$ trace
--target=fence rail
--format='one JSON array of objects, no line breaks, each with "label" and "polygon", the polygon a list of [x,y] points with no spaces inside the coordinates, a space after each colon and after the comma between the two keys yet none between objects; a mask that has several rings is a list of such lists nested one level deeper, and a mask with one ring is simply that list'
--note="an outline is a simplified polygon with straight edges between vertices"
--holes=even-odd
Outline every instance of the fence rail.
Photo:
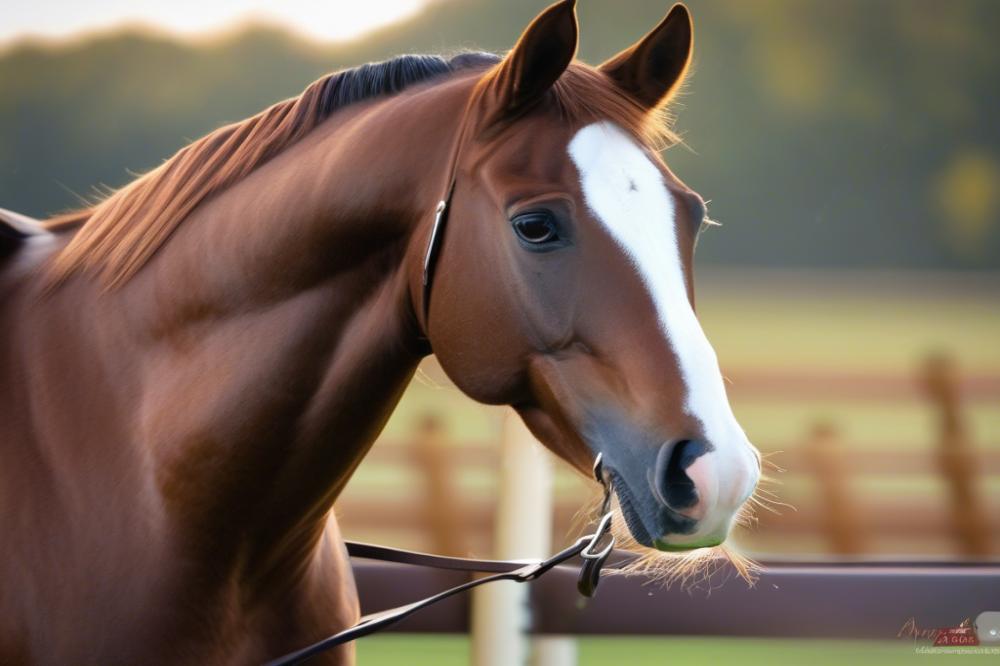
[{"label": "fence rail", "polygon": [[[728,390],[734,395],[793,402],[803,400],[829,399],[894,403],[927,400],[926,378],[920,374],[841,372],[831,370],[811,371],[737,371],[726,374]],[[1000,376],[989,374],[966,374],[955,381],[955,388],[966,404],[1000,400]],[[926,361],[932,364],[937,358]]]},{"label": "fence rail", "polygon": [[[907,638],[905,627],[911,618],[917,627],[933,629],[956,626],[986,610],[1000,610],[1000,564],[944,564],[937,562],[873,563],[814,563],[776,563],[768,564],[752,588],[728,571],[728,582],[716,581],[709,594],[705,587],[691,591],[675,585],[668,589],[634,578],[604,577],[595,598],[582,602],[575,589],[577,569],[563,565],[531,585],[530,595],[534,634],[699,635],[801,638],[884,639]],[[408,566],[356,561],[355,573],[365,613],[407,603],[468,579],[460,572],[418,569]],[[469,627],[469,598],[456,596],[403,622],[392,630],[408,632],[465,633]]]},{"label": "fence rail", "polygon": [[[981,479],[1000,477],[1000,443],[974,444],[962,409],[972,403],[1000,404],[1000,376],[982,374],[960,376],[953,362],[942,356],[927,357],[913,373],[864,374],[841,372],[732,372],[730,392],[759,400],[785,403],[800,400],[856,400],[871,404],[918,401],[935,417],[936,429],[928,435],[935,443],[931,449],[916,449],[901,442],[846,442],[834,423],[817,421],[798,443],[779,451],[779,445],[759,445],[768,462],[783,470],[781,482],[805,482],[812,491],[791,500],[794,506],[778,506],[776,512],[759,509],[757,528],[743,536],[749,547],[767,551],[770,539],[822,539],[831,554],[869,553],[874,542],[904,537],[925,543],[936,539],[938,552],[952,544],[952,551],[968,557],[988,556],[1000,548],[993,535],[1000,535],[1000,492],[980,484]],[[461,490],[454,480],[464,472],[477,471],[486,475],[497,469],[500,452],[496,441],[449,442],[443,425],[430,418],[412,441],[384,441],[375,446],[364,464],[407,470],[420,476],[425,501],[397,495],[378,497],[348,493],[338,505],[338,515],[347,531],[377,527],[382,531],[418,529],[433,536],[432,549],[461,555],[489,544],[495,501],[489,492],[471,493]],[[560,493],[554,504],[553,529],[557,542],[572,538],[571,528],[587,498],[579,492]],[[890,477],[899,481],[922,479],[934,482],[934,492],[867,495],[857,485],[863,479]]]},{"label": "fence rail", "polygon": [[[911,450],[904,443],[865,442],[854,442],[843,447],[844,453],[853,454],[843,460],[845,471],[854,475],[936,475],[940,473],[940,455],[934,450]],[[493,468],[499,459],[496,442],[484,440],[468,440],[460,443],[447,443],[447,464],[456,468],[473,469]],[[422,461],[412,442],[401,440],[381,441],[366,457],[366,462],[389,466],[419,470]],[[758,447],[776,466],[789,471],[803,471],[809,467],[808,454],[801,450],[783,450],[780,446],[763,443]],[[973,456],[977,470],[983,474],[1000,475],[1000,443],[983,445]]]}]

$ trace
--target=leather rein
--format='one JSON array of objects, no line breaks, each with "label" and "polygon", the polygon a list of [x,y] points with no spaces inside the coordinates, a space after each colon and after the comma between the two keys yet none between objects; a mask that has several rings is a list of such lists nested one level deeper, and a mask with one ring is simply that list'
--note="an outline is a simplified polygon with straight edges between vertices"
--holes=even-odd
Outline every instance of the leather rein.
[{"label": "leather rein", "polygon": [[493,575],[469,581],[412,603],[365,615],[353,626],[318,642],[269,662],[264,666],[288,666],[301,663],[312,656],[337,646],[371,634],[395,623],[420,610],[452,596],[491,582],[506,580],[523,583],[537,579],[558,565],[578,556],[583,559],[576,587],[582,596],[593,597],[598,585],[601,571],[614,547],[616,538],[610,533],[612,516],[610,487],[603,471],[599,453],[594,466],[594,475],[605,491],[601,512],[602,516],[594,533],[581,537],[572,545],[543,560],[480,560],[441,556],[351,541],[345,542],[349,556],[433,568],[485,573]]}]

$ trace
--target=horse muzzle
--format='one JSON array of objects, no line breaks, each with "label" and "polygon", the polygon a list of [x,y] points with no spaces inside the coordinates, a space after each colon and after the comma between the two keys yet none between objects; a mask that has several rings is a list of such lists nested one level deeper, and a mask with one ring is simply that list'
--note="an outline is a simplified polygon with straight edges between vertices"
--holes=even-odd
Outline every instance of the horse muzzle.
[{"label": "horse muzzle", "polygon": [[662,444],[651,461],[638,459],[608,460],[607,467],[626,523],[633,537],[643,545],[666,551],[679,551],[719,545],[725,540],[741,507],[756,487],[760,473],[759,459],[749,442],[741,442],[739,446],[722,448],[699,440],[685,439]]}]

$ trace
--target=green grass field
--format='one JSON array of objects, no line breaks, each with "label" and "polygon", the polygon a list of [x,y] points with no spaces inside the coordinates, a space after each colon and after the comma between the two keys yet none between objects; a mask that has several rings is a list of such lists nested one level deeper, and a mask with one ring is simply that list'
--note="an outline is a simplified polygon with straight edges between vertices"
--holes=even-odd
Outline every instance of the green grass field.
[{"label": "green grass field", "polygon": [[704,328],[717,349],[723,367],[790,368],[885,371],[910,371],[929,351],[943,351],[956,358],[965,371],[999,372],[1000,364],[1000,277],[988,275],[908,274],[835,272],[825,273],[770,272],[746,274],[710,271],[699,284],[698,309]]},{"label": "green grass field", "polygon": [[[711,666],[733,664],[748,666],[891,666],[915,663],[968,663],[997,662],[998,655],[976,655],[918,654],[912,640],[884,641],[849,641],[704,638],[583,638],[578,641],[578,666]],[[469,657],[469,641],[466,637],[446,636],[390,635],[362,639],[358,644],[358,666],[467,666]]]}]

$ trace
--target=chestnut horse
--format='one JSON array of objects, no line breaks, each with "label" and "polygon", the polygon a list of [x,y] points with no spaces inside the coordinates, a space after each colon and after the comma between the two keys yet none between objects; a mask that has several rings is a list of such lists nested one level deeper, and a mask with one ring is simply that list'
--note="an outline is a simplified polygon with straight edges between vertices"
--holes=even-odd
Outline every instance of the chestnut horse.
[{"label": "chestnut horse", "polygon": [[[578,38],[574,2],[565,0],[539,14],[508,55],[408,56],[326,76],[292,99],[190,144],[164,164],[92,207],[41,223],[4,212],[0,238],[0,662],[6,664],[246,664],[264,661],[329,635],[357,620],[360,606],[332,506],[393,409],[422,357],[433,351],[453,383],[478,402],[512,405],[544,444],[585,474],[601,452],[628,529],[639,544],[666,551],[721,543],[759,476],[759,459],[730,411],[717,360],[693,312],[692,258],[705,203],[665,167],[657,151],[669,137],[661,112],[688,70],[693,36],[688,11],[679,4],[639,42],[597,68],[574,61]],[[437,203],[451,200],[426,294],[421,277]],[[346,645],[317,659],[351,664],[352,648]]]}]

